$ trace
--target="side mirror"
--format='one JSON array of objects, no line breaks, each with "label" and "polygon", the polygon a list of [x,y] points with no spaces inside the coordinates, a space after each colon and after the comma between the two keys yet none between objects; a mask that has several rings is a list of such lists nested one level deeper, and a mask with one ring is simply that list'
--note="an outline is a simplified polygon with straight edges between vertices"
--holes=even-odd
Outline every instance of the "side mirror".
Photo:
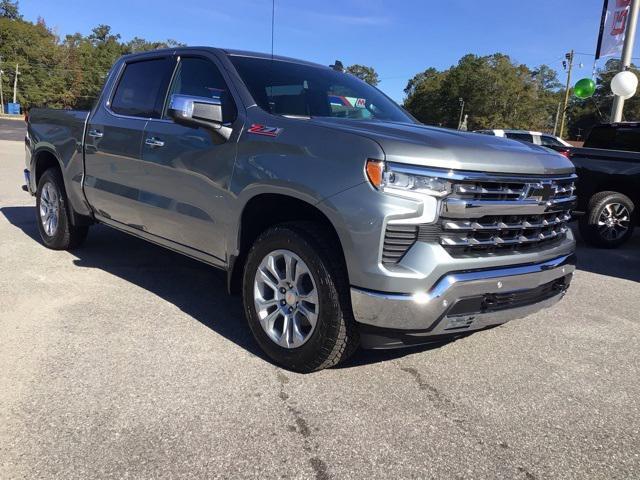
[{"label": "side mirror", "polygon": [[167,114],[177,123],[187,126],[208,128],[215,130],[220,130],[223,125],[222,105],[219,99],[175,94],[171,96]]}]

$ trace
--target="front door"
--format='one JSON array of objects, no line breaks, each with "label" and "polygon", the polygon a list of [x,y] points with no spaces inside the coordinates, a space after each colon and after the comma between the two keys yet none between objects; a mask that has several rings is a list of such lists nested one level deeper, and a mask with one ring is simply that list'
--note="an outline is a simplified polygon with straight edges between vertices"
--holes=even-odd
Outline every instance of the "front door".
[{"label": "front door", "polygon": [[127,63],[123,67],[112,96],[103,99],[104,103],[97,108],[87,127],[85,149],[85,174],[84,187],[87,198],[97,214],[105,218],[139,229],[144,222],[140,215],[139,203],[144,200],[144,193],[141,189],[140,181],[144,172],[141,156],[144,129],[149,119],[161,117],[164,100],[164,96],[173,70],[174,58],[170,56],[150,58]]},{"label": "front door", "polygon": [[209,129],[178,125],[165,116],[159,120],[150,120],[144,132],[142,157],[145,168],[145,190],[150,197],[145,206],[144,230],[159,236],[225,260],[225,240],[224,233],[233,219],[228,218],[228,190],[236,155],[236,143],[240,128],[235,101],[213,57],[189,56],[178,57],[178,64],[169,90],[168,99],[177,94],[220,99],[223,107],[223,122],[234,129],[228,141]]}]

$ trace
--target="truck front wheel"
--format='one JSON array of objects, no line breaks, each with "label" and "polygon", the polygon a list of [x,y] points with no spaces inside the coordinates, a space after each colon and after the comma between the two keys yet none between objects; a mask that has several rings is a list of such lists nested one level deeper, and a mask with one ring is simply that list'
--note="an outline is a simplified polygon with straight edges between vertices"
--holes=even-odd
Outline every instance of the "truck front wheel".
[{"label": "truck front wheel", "polygon": [[633,232],[633,221],[634,203],[626,196],[617,192],[606,191],[597,193],[590,199],[586,214],[579,221],[579,227],[581,235],[586,242],[597,247],[612,248],[620,246],[630,238]]},{"label": "truck front wheel", "polygon": [[65,250],[77,247],[85,240],[88,230],[88,226],[73,226],[70,221],[67,200],[61,173],[56,168],[50,168],[43,173],[38,183],[36,194],[37,226],[42,240],[46,247],[56,250]]},{"label": "truck front wheel", "polygon": [[243,275],[243,299],[246,316],[255,339],[268,356],[278,364],[290,370],[306,373],[330,367],[346,359],[358,346],[358,334],[350,307],[348,282],[344,266],[336,251],[336,247],[324,230],[313,223],[301,222],[280,225],[272,228],[260,235],[249,252]]}]

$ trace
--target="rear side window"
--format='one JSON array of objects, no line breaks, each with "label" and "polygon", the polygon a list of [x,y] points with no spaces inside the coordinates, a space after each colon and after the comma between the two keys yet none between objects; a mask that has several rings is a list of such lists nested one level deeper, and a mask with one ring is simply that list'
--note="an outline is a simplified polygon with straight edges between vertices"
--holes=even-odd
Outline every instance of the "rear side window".
[{"label": "rear side window", "polygon": [[546,135],[542,135],[541,138],[541,144],[544,146],[565,146],[565,145],[552,136]]},{"label": "rear side window", "polygon": [[111,110],[118,114],[146,118],[160,118],[166,92],[172,71],[173,62],[170,57],[140,61],[127,64],[118,84],[110,106]]},{"label": "rear side window", "polygon": [[207,59],[194,57],[181,58],[169,92],[169,96],[177,94],[220,100],[222,106],[224,123],[231,123],[236,119],[237,113],[236,107],[227,85],[222,76],[217,66]]},{"label": "rear side window", "polygon": [[593,128],[583,147],[640,152],[640,127],[635,126],[621,127],[602,126]]},{"label": "rear side window", "polygon": [[511,139],[533,143],[533,136],[530,134],[505,132],[506,137]]}]

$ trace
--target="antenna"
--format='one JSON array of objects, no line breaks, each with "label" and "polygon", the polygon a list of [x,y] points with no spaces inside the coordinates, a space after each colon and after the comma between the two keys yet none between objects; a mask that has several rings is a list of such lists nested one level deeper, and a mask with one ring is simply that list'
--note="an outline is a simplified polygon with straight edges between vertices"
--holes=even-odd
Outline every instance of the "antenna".
[{"label": "antenna", "polygon": [[271,55],[273,61],[274,53],[274,33],[275,13],[275,0],[272,0],[272,12],[271,33]]},{"label": "antenna", "polygon": [[275,0],[272,0],[272,10],[271,33],[271,61],[269,67],[269,81],[268,92],[267,94],[270,100],[272,96],[273,90],[273,86],[271,85],[273,78],[274,51],[274,35],[275,13]]}]

